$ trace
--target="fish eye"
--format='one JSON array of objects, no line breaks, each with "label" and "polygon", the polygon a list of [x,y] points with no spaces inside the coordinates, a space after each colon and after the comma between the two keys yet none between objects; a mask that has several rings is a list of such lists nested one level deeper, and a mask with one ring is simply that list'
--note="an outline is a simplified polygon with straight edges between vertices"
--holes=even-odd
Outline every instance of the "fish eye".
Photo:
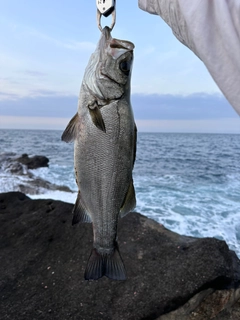
[{"label": "fish eye", "polygon": [[124,61],[120,62],[119,66],[121,71],[126,75],[129,75],[131,68],[131,60],[122,60]]}]

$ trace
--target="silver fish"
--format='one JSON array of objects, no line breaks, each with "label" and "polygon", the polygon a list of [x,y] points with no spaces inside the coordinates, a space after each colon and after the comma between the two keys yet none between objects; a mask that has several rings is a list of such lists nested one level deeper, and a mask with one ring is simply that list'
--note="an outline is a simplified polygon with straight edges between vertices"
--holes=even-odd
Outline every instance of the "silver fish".
[{"label": "silver fish", "polygon": [[136,138],[137,132],[130,101],[130,83],[134,44],[128,41],[118,40],[111,37],[110,29],[106,26],[102,32],[101,38],[95,51],[92,55],[86,69],[79,94],[78,111],[69,123],[62,136],[62,140],[66,142],[75,141],[74,150],[74,160],[76,181],[79,190],[78,195],[73,211],[73,224],[80,222],[92,222],[94,239],[92,252],[89,258],[85,273],[85,279],[98,279],[104,276],[117,280],[126,280],[126,274],[124,265],[118,249],[117,238],[117,231],[118,219],[134,209],[136,204],[132,173],[135,159],[136,147]]}]

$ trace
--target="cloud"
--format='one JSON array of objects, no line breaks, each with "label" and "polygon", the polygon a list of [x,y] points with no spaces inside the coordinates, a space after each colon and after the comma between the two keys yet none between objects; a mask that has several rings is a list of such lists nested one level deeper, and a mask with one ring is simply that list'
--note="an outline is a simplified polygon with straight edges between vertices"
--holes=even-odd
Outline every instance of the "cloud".
[{"label": "cloud", "polygon": [[16,21],[12,21],[2,16],[0,16],[0,25],[2,24],[4,28],[10,29],[11,31],[12,32],[21,36],[29,36],[32,38],[44,41],[59,47],[71,50],[82,51],[92,51],[96,48],[96,43],[92,43],[91,41],[77,41],[74,39],[68,39],[60,40],[50,35],[38,30],[37,28],[27,26],[27,25],[19,23],[16,23]]},{"label": "cloud", "polygon": [[[153,95],[135,94],[132,95],[132,103],[135,119],[142,120],[190,120],[233,118],[239,118],[233,109],[224,97],[219,94],[211,94],[198,93],[189,95],[172,95],[168,94],[164,95],[152,94]],[[71,117],[76,113],[78,101],[77,95],[64,95],[59,92],[52,90],[32,90],[30,97],[17,98],[14,94],[10,94],[6,95],[4,100],[0,101],[0,110],[1,115],[8,116],[55,117]],[[0,98],[1,100],[1,91]]]},{"label": "cloud", "polygon": [[218,119],[183,120],[136,120],[136,124],[139,132],[161,132],[172,133],[170,132],[177,133],[225,133],[240,134],[240,118],[220,118],[222,119],[216,118]]},{"label": "cloud", "polygon": [[40,117],[72,117],[76,113],[78,100],[77,96],[67,96],[61,95],[57,92],[45,90],[39,90],[34,92],[34,96],[25,98],[25,97],[14,100],[6,100],[0,101],[0,110],[1,115],[8,116],[17,116]]},{"label": "cloud", "polygon": [[[190,132],[199,133],[231,133],[240,134],[240,119],[234,118],[224,118],[222,119],[191,120],[136,120],[137,127],[139,132],[175,132],[186,133]],[[59,130],[63,131],[66,127],[71,117],[61,118],[63,117],[37,117],[15,116],[0,116],[0,129],[36,129],[55,130]],[[59,137],[60,139],[61,134],[60,132]]]},{"label": "cloud", "polygon": [[41,72],[34,70],[24,70],[22,73],[28,76],[35,77],[43,77],[47,76],[47,73]]},{"label": "cloud", "polygon": [[17,78],[11,77],[7,76],[9,77],[1,77],[0,80],[0,86],[2,90],[3,86],[7,84],[11,86],[11,85],[15,85],[21,83],[15,79]]},{"label": "cloud", "polygon": [[132,103],[136,119],[205,119],[238,117],[234,110],[225,98],[220,94],[216,94],[196,93],[194,94],[186,95],[162,94],[164,95],[152,94],[147,95],[141,94],[132,94]]},{"label": "cloud", "polygon": [[[8,103],[11,103],[11,100],[14,100],[19,99],[19,95],[13,93],[9,93],[3,92],[0,91],[0,107],[1,105],[1,100],[8,100]],[[1,108],[0,110],[2,111]]]},{"label": "cloud", "polygon": [[[21,116],[23,117],[15,116],[1,116],[0,119],[0,129],[31,129],[35,130],[39,129],[50,130],[64,130],[68,123],[70,119],[68,118],[62,118],[54,117],[56,118],[42,117],[31,117]],[[60,134],[59,137],[61,136]]]},{"label": "cloud", "polygon": [[59,43],[59,44],[68,49],[82,51],[82,50],[91,51],[91,52],[95,50],[96,46],[96,44],[91,42],[83,42],[73,41],[69,41],[62,43],[64,42]]},{"label": "cloud", "polygon": [[71,50],[83,51],[91,51],[95,50],[96,46],[96,44],[91,42],[84,41],[80,42],[75,40],[67,39],[69,40],[59,40],[53,37],[38,31],[32,28],[26,31],[29,35],[33,37],[37,37],[37,38],[45,41],[60,47]]},{"label": "cloud", "polygon": [[[45,89],[34,89],[36,90],[31,90],[30,93],[31,97],[35,98],[36,99],[37,99],[42,96],[46,98],[54,97],[58,98],[56,97],[65,97],[69,95],[65,95],[61,94],[57,91]],[[28,100],[28,98],[25,99]]]}]

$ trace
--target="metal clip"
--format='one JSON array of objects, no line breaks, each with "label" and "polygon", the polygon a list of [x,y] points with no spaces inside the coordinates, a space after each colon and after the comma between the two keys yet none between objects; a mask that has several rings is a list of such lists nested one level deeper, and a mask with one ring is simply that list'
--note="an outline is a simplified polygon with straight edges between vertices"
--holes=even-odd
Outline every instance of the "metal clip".
[{"label": "metal clip", "polygon": [[102,33],[101,18],[103,14],[106,17],[112,14],[112,22],[110,28],[110,30],[112,30],[115,24],[116,20],[116,13],[115,4],[116,0],[105,0],[107,1],[96,0],[97,6],[97,23],[98,27]]}]

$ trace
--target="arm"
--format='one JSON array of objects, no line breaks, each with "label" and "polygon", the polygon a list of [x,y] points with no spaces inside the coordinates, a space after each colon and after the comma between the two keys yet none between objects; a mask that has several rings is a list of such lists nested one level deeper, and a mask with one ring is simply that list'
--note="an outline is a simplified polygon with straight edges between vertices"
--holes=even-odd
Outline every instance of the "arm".
[{"label": "arm", "polygon": [[181,42],[192,50],[203,62],[220,89],[240,116],[240,1],[236,0],[138,0],[140,8],[152,14],[160,15],[171,28],[174,34]]}]

